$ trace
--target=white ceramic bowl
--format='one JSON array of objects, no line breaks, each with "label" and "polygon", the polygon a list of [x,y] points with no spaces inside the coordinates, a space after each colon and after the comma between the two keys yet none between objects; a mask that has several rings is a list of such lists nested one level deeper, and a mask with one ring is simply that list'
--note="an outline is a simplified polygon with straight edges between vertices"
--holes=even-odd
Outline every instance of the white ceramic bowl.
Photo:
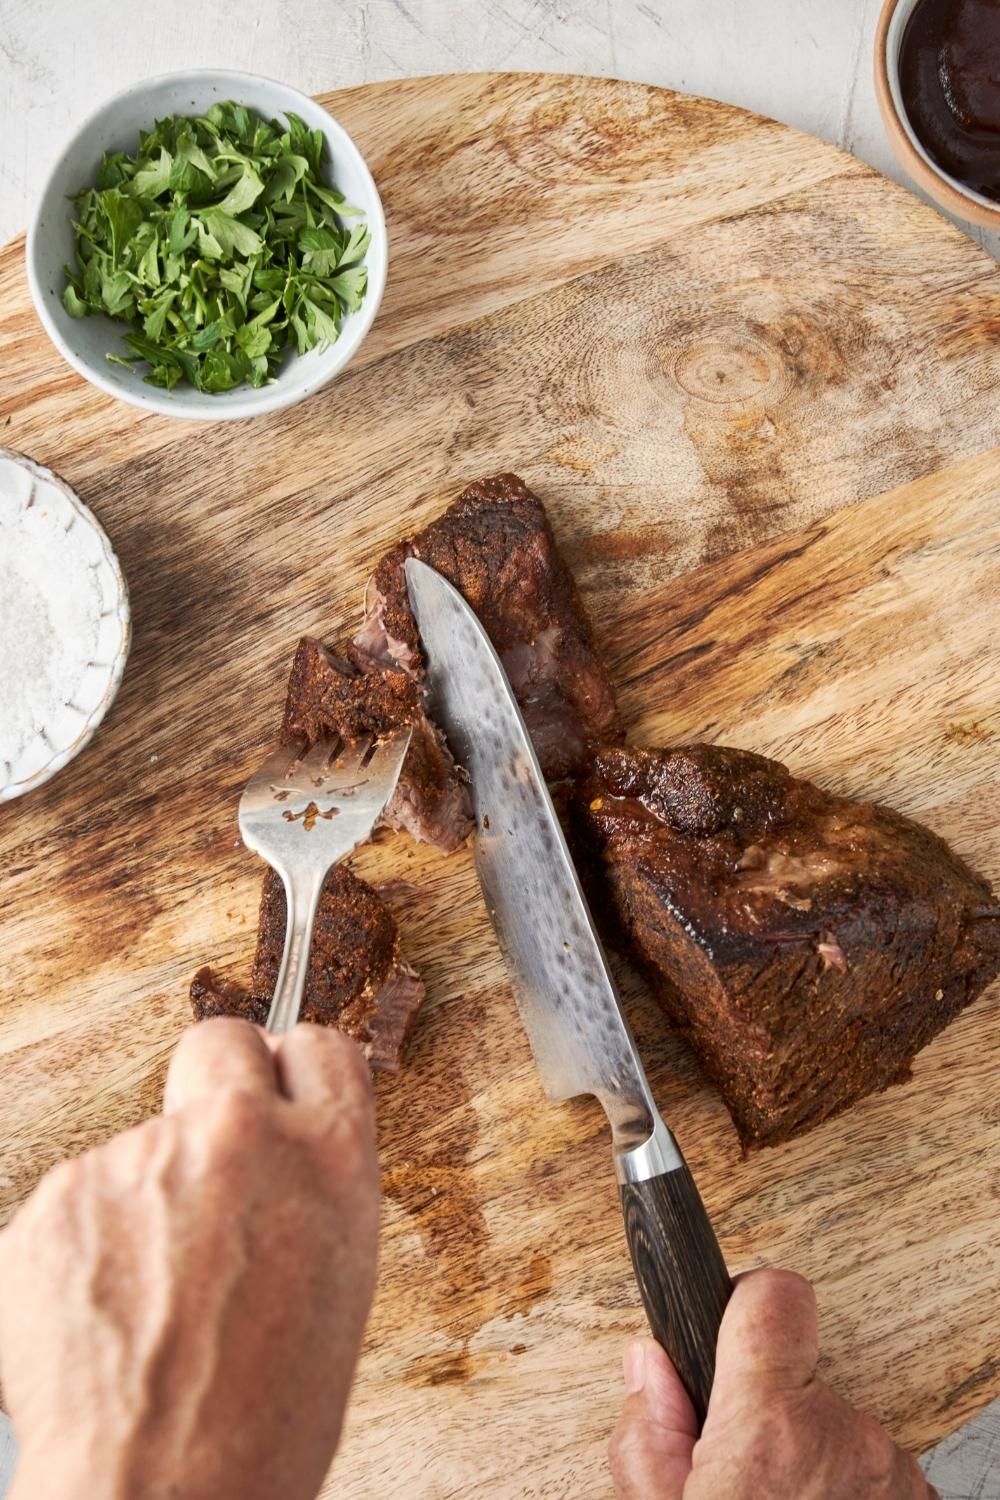
[{"label": "white ceramic bowl", "polygon": [[13,765],[0,759],[0,804],[44,784],[86,746],[114,700],[122,678],[131,640],[130,606],[125,579],[111,544],[95,516],[64,481],[47,469],[11,449],[0,447],[0,506],[12,514],[35,506],[52,528],[94,574],[102,613],[93,616],[97,627],[95,650],[68,702],[61,704],[25,747]]},{"label": "white ceramic bowl", "polygon": [[[43,188],[27,238],[26,260],[30,289],[41,320],[53,342],[73,368],[100,389],[138,407],[180,418],[211,421],[241,419],[295,404],[332,379],[354,356],[374,320],[384,289],[387,271],[387,238],[381,200],[365,160],[344,129],[311,98],[286,85],[251,74],[233,71],[196,70],[146,79],[106,102],[84,123],[60,155]],[[232,98],[270,119],[291,110],[326,136],[329,154],[327,170],[346,200],[362,210],[372,237],[367,253],[368,287],[361,309],[344,317],[340,339],[322,351],[287,355],[275,381],[257,390],[247,386],[210,396],[185,384],[170,392],[145,384],[142,375],[107,361],[107,353],[127,353],[121,338],[128,328],[98,315],[78,320],[68,316],[61,299],[65,283],[64,266],[73,262],[74,242],[71,220],[73,195],[92,183],[104,153],[120,149],[135,152],[139,131],[171,113],[201,114],[215,101]]]}]

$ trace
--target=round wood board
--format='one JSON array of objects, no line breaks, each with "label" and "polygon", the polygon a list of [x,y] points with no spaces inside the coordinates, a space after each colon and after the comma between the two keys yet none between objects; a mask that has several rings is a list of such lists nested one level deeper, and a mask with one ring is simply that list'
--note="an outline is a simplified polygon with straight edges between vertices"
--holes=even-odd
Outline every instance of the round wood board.
[{"label": "round wood board", "polygon": [[[186,982],[203,960],[245,974],[252,950],[260,869],[235,836],[235,797],[277,726],[290,656],[301,632],[337,637],[356,623],[366,573],[383,548],[433,515],[472,478],[510,467],[543,496],[614,673],[632,737],[659,744],[703,736],[777,755],[830,789],[884,799],[926,821],[994,882],[1000,875],[996,822],[998,515],[1000,511],[1000,270],[968,240],[908,194],[827,145],[721,104],[613,81],[503,74],[366,85],[325,99],[366,152],[385,199],[392,252],[389,290],[373,333],[348,373],[299,408],[250,423],[196,428],[117,405],[78,379],[47,342],[28,299],[20,240],[0,256],[0,440],[56,468],[100,515],[130,578],[136,635],[120,699],[90,748],[49,786],[0,810],[2,945],[0,1214],[9,1215],[45,1169],[155,1110],[167,1058],[188,1017]],[[643,1322],[621,1232],[605,1125],[594,1103],[545,1104],[465,851],[447,861],[398,837],[361,851],[360,873],[414,882],[396,903],[408,952],[430,991],[405,1074],[379,1083],[385,1206],[380,1288],[337,1471],[336,1495],[605,1497],[604,1443],[619,1405],[619,1350]],[[949,1431],[998,1392],[998,992],[985,996],[917,1059],[912,1080],[792,1144],[742,1160],[727,1116],[632,976],[622,982],[659,1101],[683,1143],[735,1271],[763,1261],[797,1267],[817,1283],[827,1378],[917,1450]]]}]

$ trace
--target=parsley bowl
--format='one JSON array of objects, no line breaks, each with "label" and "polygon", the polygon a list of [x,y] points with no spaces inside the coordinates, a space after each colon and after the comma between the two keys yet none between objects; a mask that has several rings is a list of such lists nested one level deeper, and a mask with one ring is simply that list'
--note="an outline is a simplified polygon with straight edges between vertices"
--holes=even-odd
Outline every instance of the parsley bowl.
[{"label": "parsley bowl", "polygon": [[[236,71],[195,70],[147,79],[109,100],[88,119],[61,153],[42,190],[26,242],[28,282],[38,315],[55,346],[73,368],[102,391],[140,408],[183,419],[210,421],[241,419],[291,406],[331,380],[354,356],[375,318],[387,278],[387,237],[381,199],[363,156],[342,126],[313,99],[282,83]],[[201,206],[182,174],[142,203],[155,213],[140,217],[131,178],[101,164],[115,153],[125,153],[123,174],[132,173],[140,139],[160,122],[154,144],[144,141],[143,186],[158,191],[156,172],[179,160],[177,131],[189,116],[222,119],[226,100],[246,109],[226,116],[212,163],[184,132],[181,151],[203,170],[220,169],[214,206]],[[82,220],[86,254],[94,260],[90,308],[118,295],[130,324],[84,308],[88,290],[79,277],[67,294],[67,268],[78,272],[76,223]],[[271,158],[258,154],[245,111],[294,135],[279,148],[274,131],[262,151],[284,151],[280,181]],[[337,265],[337,227],[345,247],[354,230],[349,270]],[[255,382],[220,388],[246,369]],[[209,193],[205,180],[181,162],[179,169]],[[81,209],[76,196],[90,187],[98,190]],[[135,237],[123,251],[120,241],[126,231]]]}]

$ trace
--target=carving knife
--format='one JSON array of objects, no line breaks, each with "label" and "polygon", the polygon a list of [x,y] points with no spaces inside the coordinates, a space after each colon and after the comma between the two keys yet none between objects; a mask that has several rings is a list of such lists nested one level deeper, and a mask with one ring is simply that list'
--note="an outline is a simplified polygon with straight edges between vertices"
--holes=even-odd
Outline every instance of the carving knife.
[{"label": "carving knife", "polygon": [[486,905],[506,961],[520,1013],[547,1096],[556,1102],[581,1094],[594,1094],[608,1115],[625,1229],[636,1278],[653,1335],[667,1350],[692,1399],[701,1426],[712,1385],[718,1327],[732,1288],[711,1223],[676,1141],[657,1110],[539,764],[502,665],[480,621],[460,593],[435,570],[412,556],[405,564],[408,592],[426,656],[431,711],[469,775],[476,820],[474,855]]}]

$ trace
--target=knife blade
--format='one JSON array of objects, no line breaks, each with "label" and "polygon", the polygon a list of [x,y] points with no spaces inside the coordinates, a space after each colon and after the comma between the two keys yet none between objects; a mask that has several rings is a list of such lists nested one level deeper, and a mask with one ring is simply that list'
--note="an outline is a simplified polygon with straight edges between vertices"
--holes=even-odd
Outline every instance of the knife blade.
[{"label": "knife blade", "polygon": [[425,654],[431,714],[446,732],[453,753],[469,774],[476,822],[473,847],[477,872],[545,1092],[553,1102],[588,1093],[598,1098],[611,1123],[613,1154],[633,1268],[653,1334],[667,1350],[693,1401],[700,1426],[708,1407],[719,1324],[732,1287],[711,1223],[676,1141],[659,1114],[619,998],[569,850],[524,722],[501,662],[481,622],[457,589],[433,568],[411,556],[405,564],[407,586]]}]

